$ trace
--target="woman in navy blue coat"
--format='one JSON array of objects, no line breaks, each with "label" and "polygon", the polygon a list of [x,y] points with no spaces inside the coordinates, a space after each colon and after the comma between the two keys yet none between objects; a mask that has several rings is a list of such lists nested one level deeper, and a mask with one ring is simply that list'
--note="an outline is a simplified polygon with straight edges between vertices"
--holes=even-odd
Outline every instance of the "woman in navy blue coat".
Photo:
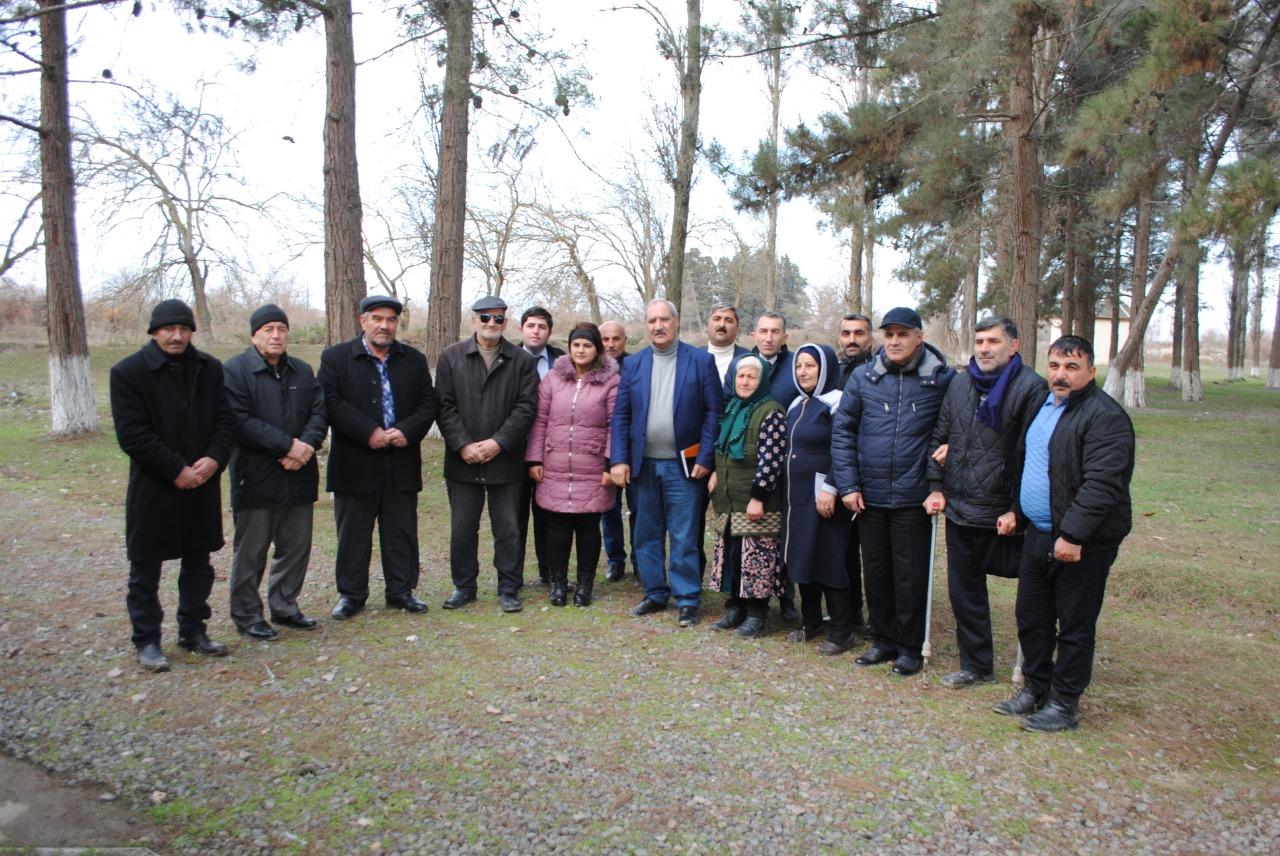
[{"label": "woman in navy blue coat", "polygon": [[826,639],[817,651],[822,655],[836,655],[848,650],[857,643],[851,583],[843,561],[852,523],[850,513],[838,499],[836,488],[828,482],[833,415],[842,395],[837,386],[838,370],[835,352],[826,345],[807,343],[797,350],[791,367],[798,393],[787,413],[786,503],[782,541],[782,552],[788,578],[799,585],[803,626],[789,635],[790,641],[804,642],[823,633],[823,598],[830,618]]}]

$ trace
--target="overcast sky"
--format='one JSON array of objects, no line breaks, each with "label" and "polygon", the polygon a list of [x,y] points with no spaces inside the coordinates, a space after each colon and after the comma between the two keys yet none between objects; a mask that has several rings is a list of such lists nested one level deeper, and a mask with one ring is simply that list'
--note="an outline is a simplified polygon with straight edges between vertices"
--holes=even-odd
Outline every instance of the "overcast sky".
[{"label": "overcast sky", "polygon": [[[254,47],[211,34],[185,33],[178,16],[159,5],[134,19],[126,5],[71,14],[72,37],[79,43],[72,64],[72,79],[100,82],[102,69],[110,69],[114,81],[140,87],[151,85],[175,93],[193,93],[199,80],[210,84],[205,101],[239,134],[236,157],[252,194],[263,197],[282,192],[320,202],[321,194],[321,133],[324,92],[323,32],[317,24],[278,43]],[[552,0],[521,11],[525,22],[554,33],[553,46],[580,55],[591,76],[595,107],[574,109],[558,129],[545,126],[525,169],[565,203],[595,194],[601,182],[592,172],[611,176],[626,150],[647,151],[643,125],[648,93],[674,100],[677,86],[670,64],[658,57],[654,24],[642,13],[573,0]],[[393,17],[356,0],[357,126],[362,194],[367,207],[388,208],[391,191],[415,171],[414,142],[404,130],[418,103],[416,50],[408,47],[374,60],[400,40]],[[703,142],[720,141],[735,158],[756,145],[769,121],[761,70],[752,58],[715,61],[705,69],[701,127]],[[805,201],[785,203],[780,214],[779,253],[790,256],[813,287],[844,284],[849,260],[844,234],[834,235],[820,226],[823,217]],[[323,304],[319,225],[310,214],[278,208],[295,233],[280,237],[265,229],[247,234],[248,251],[261,270],[278,265],[307,285],[314,305]],[[134,226],[105,231],[101,207],[90,192],[83,194],[80,218],[82,277],[89,294],[115,273],[134,265],[147,244]],[[726,217],[755,245],[763,244],[763,220],[734,213],[722,183],[703,165],[699,166],[692,215],[703,224]],[[836,107],[839,93],[795,64],[783,99],[784,128]],[[916,300],[910,288],[892,277],[899,258],[882,244],[876,258],[876,310]],[[120,100],[118,87],[89,82],[73,84],[72,102],[108,126]],[[739,4],[727,0],[707,0],[703,23],[735,24]],[[626,294],[631,288],[618,272],[604,269],[596,276],[602,291]],[[1201,293],[1214,308],[1223,304],[1222,285],[1208,269]],[[715,255],[731,254],[732,248],[707,232],[689,242]],[[425,304],[429,273],[425,265],[410,276],[410,295]],[[478,171],[469,182],[469,202],[483,204],[492,187]],[[493,126],[483,114],[473,120],[473,153]],[[659,4],[678,26],[685,3],[667,0]],[[463,287],[466,302],[484,287],[481,277],[469,275]],[[286,244],[301,240],[315,244],[294,261]],[[28,265],[18,275],[36,283],[43,277],[38,266]],[[8,86],[0,100],[11,109],[19,89]],[[236,67],[253,57],[256,70],[246,75]],[[669,197],[664,191],[661,208],[669,213]],[[34,75],[19,79],[34,88]]]}]

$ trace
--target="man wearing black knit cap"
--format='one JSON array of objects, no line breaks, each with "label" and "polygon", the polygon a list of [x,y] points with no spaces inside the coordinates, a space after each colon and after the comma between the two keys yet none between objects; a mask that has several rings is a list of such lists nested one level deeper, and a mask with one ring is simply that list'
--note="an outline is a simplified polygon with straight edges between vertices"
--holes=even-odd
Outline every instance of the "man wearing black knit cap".
[{"label": "man wearing black knit cap", "polygon": [[151,671],[168,671],[170,663],[160,648],[163,613],[158,593],[163,560],[180,559],[177,611],[180,647],[207,656],[225,656],[227,647],[208,638],[206,624],[211,614],[207,601],[215,578],[208,555],[223,546],[219,474],[231,455],[234,422],[224,394],[222,363],[190,345],[196,325],[191,309],[181,300],[169,299],[154,306],[148,328],[151,341],[110,369],[111,408],[118,443],[131,460],[125,513],[127,554],[130,568],[126,603],[140,666]]},{"label": "man wearing black knit cap", "polygon": [[303,615],[297,600],[308,568],[312,540],[313,508],[318,496],[318,466],[314,456],[328,431],[323,391],[308,364],[287,354],[289,320],[282,308],[269,303],[255,310],[249,321],[251,343],[245,351],[229,359],[225,366],[227,399],[235,419],[237,445],[230,464],[234,536],[234,556],[229,587],[230,613],[240,633],[263,642],[277,639],[277,632],[265,619],[259,588],[266,567],[268,551],[275,546],[267,588],[272,622],[306,631],[316,626],[315,619]]},{"label": "man wearing black knit cap", "polygon": [[333,493],[338,542],[334,576],[341,599],[332,611],[333,618],[346,621],[362,611],[369,594],[369,571],[374,523],[378,525],[387,606],[413,613],[425,612],[428,605],[413,595],[419,579],[419,549],[417,519],[417,495],[422,489],[420,445],[437,416],[438,405],[425,354],[396,340],[402,303],[387,295],[371,295],[361,300],[359,320],[362,332],[353,340],[331,346],[322,353],[319,374],[332,433],[326,488]]}]

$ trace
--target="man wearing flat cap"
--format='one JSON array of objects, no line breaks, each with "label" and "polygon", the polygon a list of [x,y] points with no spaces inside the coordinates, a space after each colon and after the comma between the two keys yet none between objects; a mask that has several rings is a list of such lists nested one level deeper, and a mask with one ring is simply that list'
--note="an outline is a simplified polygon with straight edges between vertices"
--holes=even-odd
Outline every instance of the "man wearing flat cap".
[{"label": "man wearing flat cap", "polygon": [[427,605],[413,594],[420,576],[416,497],[422,488],[420,445],[437,416],[438,402],[424,353],[395,339],[403,304],[389,295],[371,295],[360,301],[360,334],[352,340],[329,347],[322,353],[319,374],[332,436],[326,488],[333,493],[337,535],[335,579],[340,598],[331,615],[338,620],[349,620],[363,609],[368,598],[373,526],[377,523],[387,606],[413,613],[427,611]]},{"label": "man wearing flat cap", "polygon": [[446,609],[458,609],[477,599],[478,542],[481,513],[487,500],[493,539],[500,609],[517,613],[522,607],[518,594],[523,582],[517,509],[525,475],[525,443],[537,412],[539,377],[534,356],[503,337],[509,311],[503,299],[486,295],[472,304],[472,337],[444,348],[436,371],[440,395],[440,429],[446,443],[444,471],[451,511],[450,560],[454,591],[444,603]]},{"label": "man wearing flat cap", "polygon": [[858,516],[868,609],[874,643],[856,662],[860,667],[892,662],[891,672],[902,677],[917,673],[922,667],[931,529],[924,502],[930,491],[927,467],[930,440],[945,393],[955,373],[941,352],[925,342],[920,314],[905,306],[887,311],[881,323],[883,345],[869,361],[852,370],[834,418],[832,444],[832,479],[846,507]]},{"label": "man wearing flat cap", "polygon": [[241,634],[265,642],[277,639],[277,631],[266,620],[259,591],[270,548],[275,547],[268,579],[268,599],[272,623],[309,631],[317,621],[302,614],[297,601],[308,567],[312,543],[313,507],[318,497],[318,466],[315,456],[327,433],[324,394],[308,363],[287,354],[289,320],[284,310],[270,303],[255,310],[249,319],[251,345],[225,363],[227,397],[235,422],[237,444],[230,465],[234,527],[234,554],[229,589],[231,616]]},{"label": "man wearing flat cap", "polygon": [[155,305],[148,328],[151,341],[115,365],[110,371],[110,396],[113,420],[119,445],[130,459],[125,515],[126,545],[130,568],[126,603],[132,626],[132,638],[141,667],[155,672],[167,671],[171,664],[160,648],[163,612],[158,593],[163,560],[180,559],[177,618],[179,647],[207,656],[225,656],[227,647],[208,638],[206,623],[212,614],[207,602],[215,578],[208,554],[223,547],[220,472],[232,454],[233,419],[224,394],[223,367],[218,360],[190,345],[196,326],[192,311],[182,300],[170,299]]}]

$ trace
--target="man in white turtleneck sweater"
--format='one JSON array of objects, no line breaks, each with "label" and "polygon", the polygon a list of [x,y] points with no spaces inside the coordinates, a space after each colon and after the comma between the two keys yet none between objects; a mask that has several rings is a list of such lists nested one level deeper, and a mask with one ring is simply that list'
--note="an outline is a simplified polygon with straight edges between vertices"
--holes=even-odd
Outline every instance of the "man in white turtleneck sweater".
[{"label": "man in white turtleneck sweater", "polygon": [[732,304],[723,302],[715,304],[711,309],[707,321],[708,342],[707,349],[715,359],[717,372],[723,383],[730,365],[735,358],[749,350],[737,344],[740,325],[737,308]]}]

